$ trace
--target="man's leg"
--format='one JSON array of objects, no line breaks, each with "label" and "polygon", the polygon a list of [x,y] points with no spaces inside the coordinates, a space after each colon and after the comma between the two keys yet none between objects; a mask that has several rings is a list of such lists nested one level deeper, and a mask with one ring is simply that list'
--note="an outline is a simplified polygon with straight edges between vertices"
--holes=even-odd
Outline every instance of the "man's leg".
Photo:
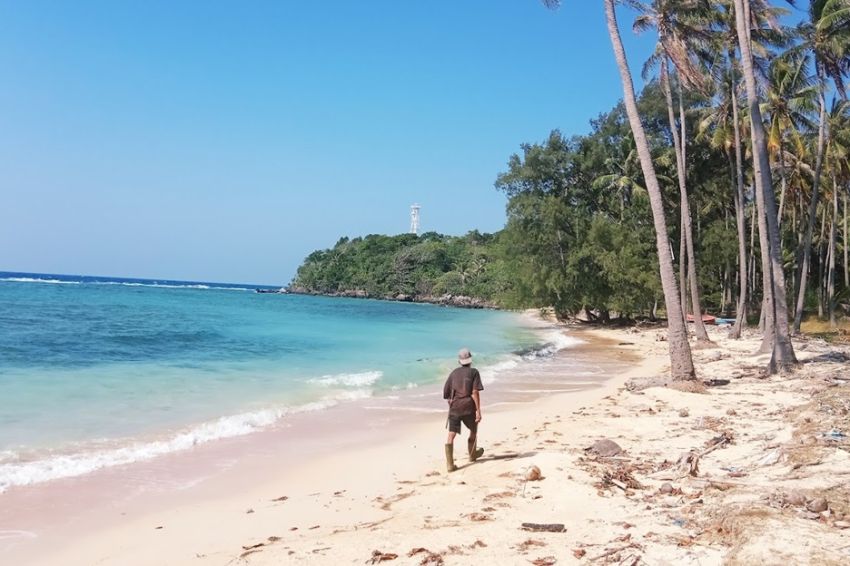
[{"label": "man's leg", "polygon": [[476,461],[484,452],[483,448],[476,448],[477,438],[477,427],[478,423],[474,421],[474,415],[469,419],[464,421],[469,430],[470,434],[468,441],[468,451],[469,461],[472,462]]},{"label": "man's leg", "polygon": [[455,436],[460,432],[460,420],[449,416],[448,423],[449,431],[447,437],[445,447],[445,451],[447,467],[447,472],[454,472],[457,468],[454,463],[453,452],[453,444]]}]

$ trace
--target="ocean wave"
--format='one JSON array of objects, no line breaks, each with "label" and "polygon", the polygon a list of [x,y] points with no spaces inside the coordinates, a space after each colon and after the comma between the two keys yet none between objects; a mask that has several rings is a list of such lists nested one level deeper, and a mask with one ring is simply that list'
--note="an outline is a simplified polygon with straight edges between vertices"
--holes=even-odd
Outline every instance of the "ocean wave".
[{"label": "ocean wave", "polygon": [[88,284],[99,285],[115,285],[133,287],[173,288],[200,289],[210,289],[210,286],[201,284],[187,284],[183,285],[173,284],[148,283],[130,282],[106,281],[93,281]]},{"label": "ocean wave", "polygon": [[515,353],[524,360],[529,361],[551,357],[557,352],[563,349],[573,347],[584,342],[583,340],[567,335],[562,331],[558,329],[554,329],[543,333],[544,343],[521,350]]},{"label": "ocean wave", "polygon": [[0,278],[0,282],[29,283],[55,284],[78,285],[111,285],[131,287],[143,287],[156,288],[179,289],[216,290],[241,291],[245,292],[254,290],[253,288],[243,287],[210,285],[198,283],[187,284],[167,283],[152,283],[125,281],[87,281],[67,280],[51,278],[15,277]]},{"label": "ocean wave", "polygon": [[28,277],[9,277],[7,278],[0,278],[0,282],[34,283],[57,284],[71,284],[78,285],[82,282],[76,281],[71,281],[55,279],[30,278]]},{"label": "ocean wave", "polygon": [[128,445],[112,448],[103,448],[47,457],[42,459],[21,462],[13,451],[3,451],[4,460],[0,460],[0,494],[14,486],[24,486],[59,479],[84,475],[105,468],[145,461],[167,454],[182,451],[217,440],[246,435],[266,429],[288,415],[327,409],[345,401],[368,398],[372,395],[370,390],[355,390],[328,396],[320,400],[297,406],[263,410],[224,417],[195,426],[166,439],[143,442],[134,442]]},{"label": "ocean wave", "polygon": [[359,373],[345,373],[333,375],[326,375],[319,378],[307,380],[311,383],[314,383],[329,387],[333,386],[362,387],[372,385],[383,377],[383,372],[379,371],[368,371]]}]

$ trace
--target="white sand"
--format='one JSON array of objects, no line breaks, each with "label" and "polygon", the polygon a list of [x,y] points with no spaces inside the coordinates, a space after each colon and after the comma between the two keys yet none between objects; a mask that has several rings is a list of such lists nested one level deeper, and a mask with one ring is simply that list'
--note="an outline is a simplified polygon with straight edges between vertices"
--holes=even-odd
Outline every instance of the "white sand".
[{"label": "white sand", "polygon": [[[850,507],[846,497],[850,466],[846,443],[818,439],[823,401],[802,409],[817,395],[840,390],[833,413],[849,398],[846,385],[829,386],[828,377],[846,372],[846,365],[824,355],[838,350],[818,342],[797,347],[800,358],[821,358],[789,376],[759,379],[754,375],[767,359],[749,354],[759,345],[756,337],[733,343],[718,328],[711,331],[718,348],[694,350],[701,378],[729,378],[732,382],[699,395],[658,387],[632,394],[622,388],[628,378],[663,375],[669,364],[663,330],[592,332],[606,343],[594,355],[610,357],[630,351],[635,362],[597,388],[543,397],[532,403],[504,404],[490,411],[485,390],[481,441],[486,456],[473,465],[465,465],[465,435],[454,443],[459,471],[446,474],[440,415],[395,431],[376,433],[373,445],[358,442],[317,458],[296,458],[217,483],[215,491],[179,497],[140,512],[116,506],[65,541],[39,549],[39,564],[181,565],[370,563],[373,554],[385,564],[569,564],[842,564],[850,563],[850,529],[841,529]],[[734,442],[704,454],[694,477],[674,466],[683,451],[704,450],[722,431],[730,432]],[[614,440],[626,451],[618,459],[600,460],[583,450],[602,437]],[[527,532],[520,528],[523,522],[565,524],[566,533]],[[832,511],[812,513],[803,506],[823,494]],[[525,473],[536,465],[544,479],[526,482]],[[641,485],[629,489],[618,467]],[[788,494],[796,491],[803,503],[788,504]],[[670,482],[673,493],[658,492],[664,482]],[[602,482],[612,472],[615,484]]]}]

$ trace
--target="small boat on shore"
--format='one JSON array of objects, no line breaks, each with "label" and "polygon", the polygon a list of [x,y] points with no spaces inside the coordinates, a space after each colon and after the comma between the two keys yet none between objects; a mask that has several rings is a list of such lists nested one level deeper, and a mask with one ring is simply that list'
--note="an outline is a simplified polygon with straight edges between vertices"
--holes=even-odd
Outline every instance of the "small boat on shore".
[{"label": "small boat on shore", "polygon": [[[707,314],[703,314],[701,318],[703,323],[710,325],[715,325],[717,319],[715,316]],[[694,316],[691,314],[687,314],[687,321],[693,324],[694,320]]]}]

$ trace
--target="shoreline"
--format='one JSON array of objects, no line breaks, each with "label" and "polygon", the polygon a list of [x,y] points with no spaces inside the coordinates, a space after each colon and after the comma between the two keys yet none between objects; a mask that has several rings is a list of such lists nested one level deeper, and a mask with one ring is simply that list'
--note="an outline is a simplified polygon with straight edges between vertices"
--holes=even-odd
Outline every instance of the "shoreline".
[{"label": "shoreline", "polygon": [[[396,397],[415,396],[418,389],[428,389],[430,376],[415,375],[405,384],[384,384],[385,376],[382,370],[367,369],[360,372],[332,374],[315,373],[315,377],[302,379],[304,386],[294,379],[295,387],[279,398],[260,397],[253,407],[248,406],[205,416],[197,420],[185,420],[156,428],[149,427],[135,436],[130,435],[107,439],[66,440],[55,446],[42,446],[21,451],[27,456],[21,461],[4,462],[0,453],[0,496],[9,489],[85,475],[106,468],[135,464],[190,449],[200,445],[246,435],[285,425],[287,421],[302,413],[319,412],[355,401],[374,399],[379,402]],[[521,312],[510,313],[512,324],[536,335],[536,347],[529,350],[532,354],[547,349],[553,326],[525,315]],[[507,363],[508,367],[520,359],[519,351],[505,348],[503,352],[495,354],[486,367],[498,371]],[[434,359],[427,358],[429,369],[440,371]]]},{"label": "shoreline", "polygon": [[[379,444],[393,441],[392,431],[434,427],[434,421],[442,419],[443,407],[436,399],[440,383],[428,395],[423,388],[400,392],[401,401],[389,396],[376,397],[345,403],[320,411],[290,415],[279,425],[243,436],[222,439],[187,450],[165,454],[149,460],[98,469],[85,475],[62,478],[28,486],[14,486],[0,497],[0,551],[28,560],[44,553],[40,550],[30,552],[34,546],[63,548],[87,532],[127,517],[216,497],[223,492],[240,491],[234,476],[250,477],[252,483],[263,482],[267,475],[250,469],[287,469],[289,458],[304,457],[315,458],[331,452],[360,449],[371,437]],[[501,375],[488,386],[491,411],[498,412],[512,410],[515,404],[525,404],[544,393],[540,384],[526,383],[526,387],[506,390],[511,382]],[[525,312],[527,325],[541,331],[552,329],[562,334],[561,329]],[[595,380],[589,375],[583,382],[575,382],[569,389],[592,386]],[[537,360],[518,362],[523,366],[546,366],[551,360]],[[66,530],[69,523],[86,525],[82,529]],[[117,518],[109,513],[117,507],[124,509]],[[335,427],[333,423],[354,423],[354,427]],[[586,346],[579,344],[566,350],[571,353]],[[373,421],[361,428],[356,424]],[[398,405],[407,406],[401,412]]]},{"label": "shoreline", "polygon": [[[630,392],[627,381],[664,374],[670,365],[663,330],[597,329],[580,332],[589,342],[576,350],[607,365],[607,379],[584,378],[578,391],[550,393],[539,387],[535,398],[489,406],[486,379],[481,440],[485,456],[473,465],[456,456],[459,471],[447,475],[441,448],[445,432],[430,414],[397,425],[373,417],[368,426],[343,438],[310,433],[336,442],[292,460],[272,444],[242,463],[239,474],[223,474],[189,488],[154,497],[145,509],[117,501],[86,525],[76,524],[64,541],[47,540],[36,564],[208,564],[355,563],[424,564],[516,563],[563,564],[844,564],[850,556],[850,450],[842,428],[850,401],[846,369],[850,348],[808,339],[795,340],[802,365],[789,376],[765,376],[761,370],[768,358],[754,353],[761,338],[751,331],[740,341],[729,340],[719,328],[708,329],[715,347],[693,350],[700,378],[717,382],[702,394],[657,387]],[[564,532],[528,532],[521,524],[562,524]],[[618,451],[593,453],[594,442],[605,439],[615,442]],[[570,371],[568,358],[549,378]],[[543,478],[528,480],[534,466]]]}]

